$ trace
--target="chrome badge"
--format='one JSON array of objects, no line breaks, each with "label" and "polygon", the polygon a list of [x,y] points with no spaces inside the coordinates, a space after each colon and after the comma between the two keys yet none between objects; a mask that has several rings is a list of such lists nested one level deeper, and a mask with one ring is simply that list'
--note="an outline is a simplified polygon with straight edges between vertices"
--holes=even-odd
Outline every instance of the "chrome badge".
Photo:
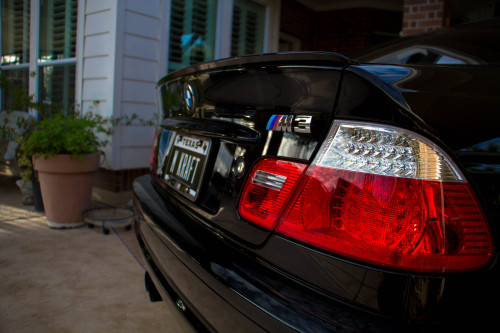
[{"label": "chrome badge", "polygon": [[184,97],[185,107],[187,112],[190,116],[194,114],[196,104],[194,91],[192,86],[187,82],[184,85]]},{"label": "chrome badge", "polygon": [[304,133],[311,133],[311,126],[312,116],[306,116],[300,115],[296,116],[292,115],[272,115],[267,124],[266,128],[267,130],[287,132]]}]

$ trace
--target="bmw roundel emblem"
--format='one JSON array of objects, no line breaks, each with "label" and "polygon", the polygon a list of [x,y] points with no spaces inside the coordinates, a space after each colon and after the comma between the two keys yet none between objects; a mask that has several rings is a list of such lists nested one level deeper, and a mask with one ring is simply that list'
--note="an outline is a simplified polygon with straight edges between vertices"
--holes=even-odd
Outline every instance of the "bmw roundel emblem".
[{"label": "bmw roundel emblem", "polygon": [[185,83],[184,88],[184,98],[186,110],[189,116],[194,114],[195,106],[196,106],[195,95],[194,93],[193,88],[189,83]]}]

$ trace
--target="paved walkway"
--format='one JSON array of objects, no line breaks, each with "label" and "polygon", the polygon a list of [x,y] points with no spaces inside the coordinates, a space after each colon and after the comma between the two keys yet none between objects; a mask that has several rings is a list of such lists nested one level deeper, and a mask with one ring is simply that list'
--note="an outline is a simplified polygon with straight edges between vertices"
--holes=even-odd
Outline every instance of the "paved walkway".
[{"label": "paved walkway", "polygon": [[56,230],[48,227],[44,215],[33,210],[33,206],[22,206],[22,194],[16,187],[14,178],[0,174],[0,333],[21,332],[187,332],[192,331],[177,310],[168,302],[151,303],[144,289],[144,270],[137,256],[137,246],[133,232],[122,229],[112,229],[109,235],[103,235],[100,228],[89,229],[85,227],[76,229]]}]

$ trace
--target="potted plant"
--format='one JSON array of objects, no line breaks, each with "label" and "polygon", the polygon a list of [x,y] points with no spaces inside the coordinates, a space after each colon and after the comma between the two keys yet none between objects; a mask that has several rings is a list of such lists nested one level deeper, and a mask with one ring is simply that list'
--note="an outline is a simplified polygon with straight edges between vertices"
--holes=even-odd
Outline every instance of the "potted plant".
[{"label": "potted plant", "polygon": [[[20,167],[24,167],[17,161],[17,156],[19,144],[19,138],[23,137],[32,130],[35,122],[35,117],[28,110],[37,110],[38,114],[49,115],[57,111],[54,106],[39,102],[35,102],[32,97],[27,92],[26,87],[19,83],[14,79],[10,79],[2,73],[0,73],[0,88],[2,92],[3,105],[0,111],[0,162],[5,163],[13,174],[17,176],[26,172]],[[36,211],[43,211],[43,205],[38,181],[34,177],[30,178],[31,172],[31,163],[28,164],[29,170],[26,176],[16,182],[24,196],[23,199],[23,204],[30,205],[34,204]]]},{"label": "potted plant", "polygon": [[82,214],[85,210],[90,208],[94,175],[100,164],[100,150],[107,142],[107,136],[112,133],[112,124],[111,120],[89,112],[83,115],[77,112],[68,114],[58,113],[37,123],[33,131],[23,139],[20,149],[21,159],[25,165],[32,161],[34,169],[37,173],[40,184],[48,226],[55,228],[71,228],[81,226],[85,224]]}]

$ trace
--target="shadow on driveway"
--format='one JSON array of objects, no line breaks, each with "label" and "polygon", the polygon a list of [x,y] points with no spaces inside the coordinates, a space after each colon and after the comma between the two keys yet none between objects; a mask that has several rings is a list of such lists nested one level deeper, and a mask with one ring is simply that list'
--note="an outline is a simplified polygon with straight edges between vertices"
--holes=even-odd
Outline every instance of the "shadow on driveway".
[{"label": "shadow on driveway", "polygon": [[13,332],[188,332],[192,331],[178,311],[168,302],[150,303],[143,284],[144,272],[135,252],[133,231],[113,231],[108,235],[103,235],[100,228],[84,228],[57,230],[48,228],[44,215],[33,210],[33,206],[22,206],[22,195],[15,185],[15,179],[0,174],[0,332],[6,333]]}]

